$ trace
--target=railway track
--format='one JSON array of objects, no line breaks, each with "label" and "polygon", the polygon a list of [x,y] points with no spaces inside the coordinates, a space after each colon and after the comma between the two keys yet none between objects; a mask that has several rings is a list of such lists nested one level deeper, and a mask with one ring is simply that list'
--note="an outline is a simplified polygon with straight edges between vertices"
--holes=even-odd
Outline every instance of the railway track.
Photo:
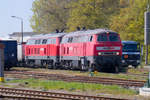
[{"label": "railway track", "polygon": [[19,77],[19,78],[24,75],[29,77],[38,78],[42,78],[50,80],[57,80],[61,81],[74,82],[92,83],[100,84],[113,85],[120,85],[124,87],[143,87],[146,81],[130,80],[121,79],[107,78],[94,77],[80,76],[72,76],[60,74],[49,74],[43,73],[31,72],[25,71],[27,72],[21,71],[9,71],[4,73],[7,75],[8,74],[14,75],[18,76],[15,78]]},{"label": "railway track", "polygon": [[50,100],[57,99],[57,100],[59,99],[63,100],[61,99],[70,100],[130,100],[128,99],[115,98],[107,97],[95,96],[85,95],[69,94],[64,93],[48,92],[39,91],[31,90],[20,89],[6,88],[0,88],[0,98],[18,98],[22,100],[23,99],[27,99],[42,100],[40,99],[45,100]]}]

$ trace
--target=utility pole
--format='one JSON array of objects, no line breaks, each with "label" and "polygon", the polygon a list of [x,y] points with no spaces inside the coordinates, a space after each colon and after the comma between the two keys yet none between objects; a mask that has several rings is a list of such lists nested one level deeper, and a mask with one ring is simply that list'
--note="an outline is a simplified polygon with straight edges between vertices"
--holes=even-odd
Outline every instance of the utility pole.
[{"label": "utility pole", "polygon": [[145,13],[145,28],[144,31],[145,37],[144,41],[145,39],[144,43],[146,47],[146,49],[145,62],[146,66],[148,63],[148,46],[150,43],[150,18],[149,5],[149,0],[148,0],[147,9],[147,11]]},{"label": "utility pole", "polygon": [[10,16],[13,18],[19,19],[21,22],[21,39],[20,43],[23,44],[23,18],[15,16]]},{"label": "utility pole", "polygon": [[11,16],[12,18],[19,19],[21,22],[21,37],[20,35],[21,38],[19,42],[20,42],[21,50],[22,50],[21,53],[21,62],[24,62],[24,58],[23,55],[24,57],[23,52],[24,52],[23,49],[23,44],[24,46],[23,41],[23,18],[21,17],[15,16]]}]

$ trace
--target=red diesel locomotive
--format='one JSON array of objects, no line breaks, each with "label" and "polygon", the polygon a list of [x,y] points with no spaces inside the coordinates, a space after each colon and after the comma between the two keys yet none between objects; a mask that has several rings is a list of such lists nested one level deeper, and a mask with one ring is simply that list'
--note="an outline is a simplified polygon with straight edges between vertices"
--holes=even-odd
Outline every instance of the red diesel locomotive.
[{"label": "red diesel locomotive", "polygon": [[82,70],[94,69],[99,70],[106,69],[116,71],[118,71],[119,67],[121,67],[121,66],[122,46],[119,34],[110,30],[102,29],[98,29],[94,30],[80,31],[70,33],[65,35],[62,39],[62,41],[60,45],[60,57],[61,65],[63,65],[72,69],[74,68],[78,68]]},{"label": "red diesel locomotive", "polygon": [[33,37],[27,41],[27,43],[25,49],[25,59],[26,63],[32,66],[38,65],[41,66],[47,66],[50,68],[62,67],[68,69],[95,70],[99,70],[106,69],[110,70],[118,71],[118,69],[121,65],[122,47],[122,46],[119,34],[110,30],[102,29],[96,29],[94,30],[78,31],[69,33],[67,34],[63,33],[59,33],[44,35],[40,35]]},{"label": "red diesel locomotive", "polygon": [[64,33],[55,34],[51,33],[53,34],[43,34],[34,36],[28,40],[26,45],[25,48],[25,58],[26,64],[32,66],[30,67],[35,66],[42,66],[50,68],[56,68],[58,66],[59,62],[59,48],[60,48],[59,46],[61,39],[64,34]]}]

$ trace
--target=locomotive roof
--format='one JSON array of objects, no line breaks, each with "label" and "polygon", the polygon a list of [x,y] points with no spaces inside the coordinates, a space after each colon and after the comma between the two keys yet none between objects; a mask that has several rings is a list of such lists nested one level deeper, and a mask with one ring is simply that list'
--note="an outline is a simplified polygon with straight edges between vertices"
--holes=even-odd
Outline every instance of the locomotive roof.
[{"label": "locomotive roof", "polygon": [[30,38],[33,39],[43,38],[56,37],[60,37],[66,34],[64,33],[52,33],[50,34],[44,34],[34,35]]},{"label": "locomotive roof", "polygon": [[65,35],[65,37],[74,36],[83,35],[87,35],[90,34],[88,35],[93,34],[97,34],[109,32],[116,33],[117,35],[117,33],[111,30],[105,29],[97,29],[93,30],[84,30],[86,31],[82,30],[84,31],[79,31],[71,32]]},{"label": "locomotive roof", "polygon": [[62,37],[62,36],[66,34],[64,33],[52,33],[50,34],[45,34],[44,37],[46,36],[47,37]]},{"label": "locomotive roof", "polygon": [[134,41],[122,41],[123,44],[138,44],[138,42]]},{"label": "locomotive roof", "polygon": [[46,34],[42,33],[44,34],[34,35],[30,38],[32,39],[45,38],[52,37],[62,37],[62,36],[66,37],[73,36],[84,35],[93,34],[97,34],[109,32],[116,33],[117,35],[117,33],[111,30],[105,29],[96,29],[94,30],[88,30],[78,31],[72,32],[65,34],[67,33],[56,33]]}]

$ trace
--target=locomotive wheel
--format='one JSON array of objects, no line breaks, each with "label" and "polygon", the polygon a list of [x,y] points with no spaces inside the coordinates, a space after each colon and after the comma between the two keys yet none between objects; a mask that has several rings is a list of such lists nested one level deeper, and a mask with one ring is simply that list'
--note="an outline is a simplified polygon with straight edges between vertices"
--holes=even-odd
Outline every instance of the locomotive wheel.
[{"label": "locomotive wheel", "polygon": [[55,66],[53,62],[50,63],[49,61],[48,65],[48,69],[54,69],[54,65]]},{"label": "locomotive wheel", "polygon": [[29,65],[31,67],[35,67],[33,62],[30,62]]},{"label": "locomotive wheel", "polygon": [[47,68],[47,64],[48,63],[44,62],[42,63],[43,67]]}]

